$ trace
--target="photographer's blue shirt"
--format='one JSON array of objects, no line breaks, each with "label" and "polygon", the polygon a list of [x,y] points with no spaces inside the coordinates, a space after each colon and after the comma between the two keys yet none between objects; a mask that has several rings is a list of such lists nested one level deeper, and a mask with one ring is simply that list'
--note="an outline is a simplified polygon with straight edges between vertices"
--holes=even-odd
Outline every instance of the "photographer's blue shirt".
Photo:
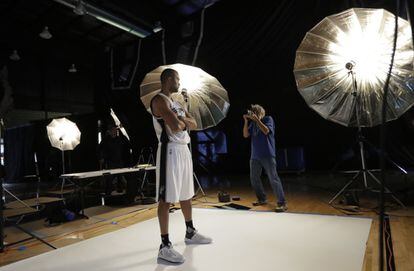
[{"label": "photographer's blue shirt", "polygon": [[274,122],[272,116],[266,116],[261,120],[263,124],[267,126],[270,132],[266,135],[263,133],[255,122],[251,121],[248,127],[251,139],[251,159],[257,159],[275,157],[275,149],[274,126]]}]

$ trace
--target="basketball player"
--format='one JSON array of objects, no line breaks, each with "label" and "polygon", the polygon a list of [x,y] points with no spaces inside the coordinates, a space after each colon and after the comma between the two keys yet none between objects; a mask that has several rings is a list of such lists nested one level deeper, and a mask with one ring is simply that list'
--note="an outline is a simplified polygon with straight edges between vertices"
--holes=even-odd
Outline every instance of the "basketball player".
[{"label": "basketball player", "polygon": [[154,128],[159,142],[157,153],[156,183],[158,206],[158,217],[161,234],[161,244],[159,249],[158,258],[175,263],[183,263],[185,259],[179,252],[174,249],[169,239],[168,231],[169,209],[171,203],[180,202],[181,207],[185,220],[186,231],[185,236],[185,244],[208,244],[212,242],[211,238],[202,235],[195,229],[192,219],[192,209],[191,200],[194,195],[193,172],[192,158],[188,146],[190,142],[189,130],[196,128],[196,122],[181,106],[178,102],[172,100],[171,94],[178,92],[180,79],[177,71],[172,69],[165,69],[161,75],[161,92],[154,97],[151,102],[151,110],[153,117]]}]

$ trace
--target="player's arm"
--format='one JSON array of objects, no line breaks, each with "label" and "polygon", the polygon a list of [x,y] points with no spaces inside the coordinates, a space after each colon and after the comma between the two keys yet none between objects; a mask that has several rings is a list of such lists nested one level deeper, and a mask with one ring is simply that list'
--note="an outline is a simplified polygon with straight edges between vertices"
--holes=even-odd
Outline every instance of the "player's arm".
[{"label": "player's arm", "polygon": [[186,127],[186,123],[178,118],[178,117],[170,108],[167,102],[164,98],[160,96],[156,96],[152,101],[152,108],[153,112],[152,112],[155,116],[160,117],[164,120],[173,133],[176,133],[185,129]]},{"label": "player's arm", "polygon": [[183,121],[186,125],[188,130],[192,130],[196,129],[197,125],[197,123],[195,119],[186,111],[185,112],[185,117],[179,117],[179,119]]}]

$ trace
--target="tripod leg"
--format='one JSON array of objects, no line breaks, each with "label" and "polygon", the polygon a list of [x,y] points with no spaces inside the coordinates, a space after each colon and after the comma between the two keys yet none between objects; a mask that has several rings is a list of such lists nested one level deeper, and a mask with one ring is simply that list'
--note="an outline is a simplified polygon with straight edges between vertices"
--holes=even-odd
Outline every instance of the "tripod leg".
[{"label": "tripod leg", "polygon": [[[391,190],[384,186],[385,191],[390,194],[393,199],[401,206],[404,208],[406,208],[406,207],[394,194]],[[381,183],[379,179],[371,172],[368,169],[368,173],[372,178],[372,179],[380,185],[381,185]]]},{"label": "tripod leg", "polygon": [[61,191],[61,196],[62,200],[64,197],[63,192],[65,184],[66,178],[62,178]]},{"label": "tripod leg", "polygon": [[27,234],[40,241],[41,242],[54,249],[58,249],[49,243],[45,241],[41,238],[30,232],[19,225],[18,224],[14,224],[16,225],[12,225],[15,227]]},{"label": "tripod leg", "polygon": [[201,192],[204,198],[205,202],[207,202],[206,195],[196,175],[194,171],[193,174],[193,175],[196,182],[198,186],[198,188],[196,192],[197,195],[198,191],[202,191]]},{"label": "tripod leg", "polygon": [[145,184],[147,180],[147,171],[145,170],[141,185],[141,193],[143,191]]},{"label": "tripod leg", "polygon": [[360,173],[361,175],[361,171],[358,171],[348,183],[329,201],[330,206],[331,205],[333,201],[343,193],[358,177]]},{"label": "tripod leg", "polygon": [[331,203],[338,197],[353,183],[355,179],[354,178],[352,179],[337,193],[329,202],[329,204],[333,204]]},{"label": "tripod leg", "polygon": [[362,171],[364,183],[365,190],[368,186],[366,170],[366,164],[364,152],[364,146],[362,141],[361,140],[359,141],[360,151],[361,163],[362,167]]},{"label": "tripod leg", "polygon": [[148,182],[147,177],[147,171],[144,169],[145,170],[144,175],[142,179],[142,180],[139,192],[139,196],[141,199],[141,200],[143,199],[145,195],[144,194],[144,190],[145,186]]}]

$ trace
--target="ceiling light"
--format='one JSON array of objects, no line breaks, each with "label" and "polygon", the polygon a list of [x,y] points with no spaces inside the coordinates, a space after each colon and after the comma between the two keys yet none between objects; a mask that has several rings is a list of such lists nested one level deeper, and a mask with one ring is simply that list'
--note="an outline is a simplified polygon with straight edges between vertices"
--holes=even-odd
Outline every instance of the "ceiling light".
[{"label": "ceiling light", "polygon": [[163,30],[163,28],[160,21],[156,21],[158,22],[155,22],[153,30],[154,33],[156,33],[162,30]]},{"label": "ceiling light", "polygon": [[19,55],[18,54],[17,50],[13,50],[12,54],[9,56],[9,60],[10,59],[14,61],[17,61],[21,59]]},{"label": "ceiling light", "polygon": [[43,30],[39,35],[40,37],[44,39],[48,39],[52,38],[52,34],[49,31],[48,27],[46,25]]},{"label": "ceiling light", "polygon": [[75,68],[75,64],[71,64],[70,69],[69,67],[68,72],[72,73],[76,73],[77,71],[76,66]]},{"label": "ceiling light", "polygon": [[135,35],[143,39],[153,33],[148,31],[146,27],[139,26],[133,23],[129,22],[122,18],[91,3],[87,3],[86,1],[78,0],[74,1],[74,0],[70,1],[62,0],[54,0],[54,1],[64,5],[71,8],[72,10],[77,9],[81,2],[84,8],[83,10],[85,13],[101,21],[109,24],[120,29],[124,30],[133,35]]}]

